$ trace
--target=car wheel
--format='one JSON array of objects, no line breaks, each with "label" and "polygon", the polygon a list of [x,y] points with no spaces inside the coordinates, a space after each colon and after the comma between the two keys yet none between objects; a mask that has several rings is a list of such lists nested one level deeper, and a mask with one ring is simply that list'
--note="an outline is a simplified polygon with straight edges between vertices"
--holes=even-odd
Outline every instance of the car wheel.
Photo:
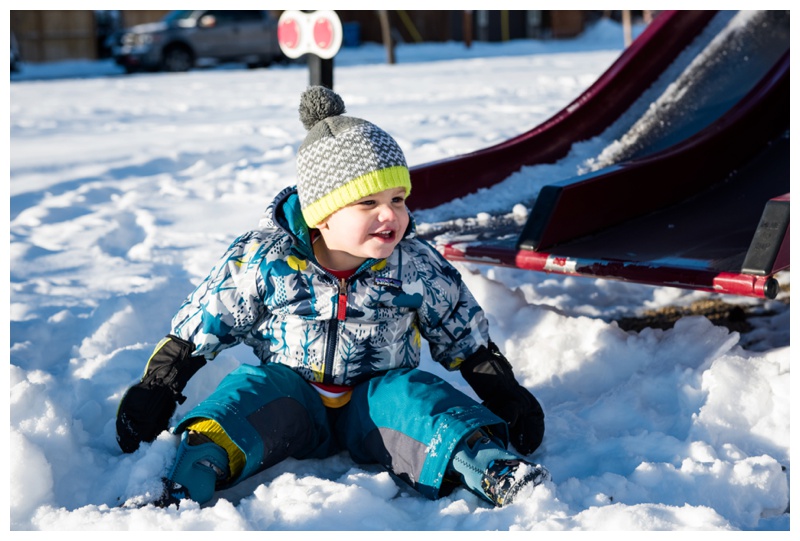
[{"label": "car wheel", "polygon": [[162,62],[163,71],[174,72],[182,72],[187,71],[193,67],[193,57],[190,51],[183,47],[172,47],[164,51]]}]

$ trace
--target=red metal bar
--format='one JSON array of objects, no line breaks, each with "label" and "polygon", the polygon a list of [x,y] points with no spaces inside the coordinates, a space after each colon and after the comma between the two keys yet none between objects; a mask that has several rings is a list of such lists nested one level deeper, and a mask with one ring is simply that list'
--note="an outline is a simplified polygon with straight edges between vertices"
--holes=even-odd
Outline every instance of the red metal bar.
[{"label": "red metal bar", "polygon": [[775,298],[778,291],[778,284],[774,276],[760,276],[714,271],[697,268],[680,268],[640,262],[608,261],[581,259],[525,250],[518,250],[492,245],[471,245],[463,243],[437,245],[437,249],[449,260],[509,267],[557,274],[618,280],[655,286],[664,286],[759,298]]}]

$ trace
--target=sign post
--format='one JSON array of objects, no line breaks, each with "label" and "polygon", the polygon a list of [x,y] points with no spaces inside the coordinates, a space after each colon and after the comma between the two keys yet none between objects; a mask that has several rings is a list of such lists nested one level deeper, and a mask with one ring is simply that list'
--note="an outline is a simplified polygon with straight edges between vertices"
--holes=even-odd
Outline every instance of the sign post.
[{"label": "sign post", "polygon": [[330,10],[323,10],[311,12],[288,10],[281,15],[278,24],[278,39],[282,52],[288,57],[293,59],[298,58],[304,54],[308,54],[308,62],[311,86],[320,85],[333,89],[333,58],[341,47],[343,35],[341,22],[337,14]]}]

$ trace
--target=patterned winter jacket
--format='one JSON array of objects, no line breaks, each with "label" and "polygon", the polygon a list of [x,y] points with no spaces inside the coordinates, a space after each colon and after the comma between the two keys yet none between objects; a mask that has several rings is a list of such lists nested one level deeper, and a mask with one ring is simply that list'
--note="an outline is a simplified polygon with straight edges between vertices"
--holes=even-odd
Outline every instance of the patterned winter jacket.
[{"label": "patterned winter jacket", "polygon": [[341,282],[321,267],[315,259],[295,188],[287,188],[269,205],[261,230],[248,232],[236,239],[208,276],[187,299],[172,320],[172,334],[195,344],[195,354],[211,358],[223,349],[245,342],[262,361],[287,364],[309,382],[352,386],[382,372],[398,368],[419,366],[421,338],[427,339],[432,357],[450,371],[488,341],[488,323],[483,311],[464,284],[458,271],[425,241],[415,237],[413,221],[391,256],[383,260],[367,260],[349,280]]}]

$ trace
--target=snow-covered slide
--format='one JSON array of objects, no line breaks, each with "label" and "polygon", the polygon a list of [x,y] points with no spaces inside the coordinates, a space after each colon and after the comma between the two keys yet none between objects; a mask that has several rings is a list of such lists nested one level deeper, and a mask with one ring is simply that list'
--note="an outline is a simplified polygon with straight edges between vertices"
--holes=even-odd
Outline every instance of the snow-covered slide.
[{"label": "snow-covered slide", "polygon": [[556,161],[566,155],[574,143],[598,135],[621,116],[663,73],[679,53],[689,45],[715,15],[715,11],[671,11],[660,14],[644,31],[593,84],[570,104],[542,124],[518,136],[493,146],[470,153],[413,167],[411,172],[415,195],[409,202],[412,210],[435,207],[447,201],[498,183],[523,166]]},{"label": "snow-covered slide", "polygon": [[494,235],[491,230],[444,236],[435,240],[443,254],[452,259],[513,266],[534,270],[601,277],[759,297],[774,297],[779,287],[773,275],[788,267],[789,183],[789,34],[788,11],[726,15],[723,30],[706,45],[655,101],[647,102],[644,112],[635,111],[635,120],[616,120],[628,130],[595,159],[591,171],[541,188],[523,230]]}]

